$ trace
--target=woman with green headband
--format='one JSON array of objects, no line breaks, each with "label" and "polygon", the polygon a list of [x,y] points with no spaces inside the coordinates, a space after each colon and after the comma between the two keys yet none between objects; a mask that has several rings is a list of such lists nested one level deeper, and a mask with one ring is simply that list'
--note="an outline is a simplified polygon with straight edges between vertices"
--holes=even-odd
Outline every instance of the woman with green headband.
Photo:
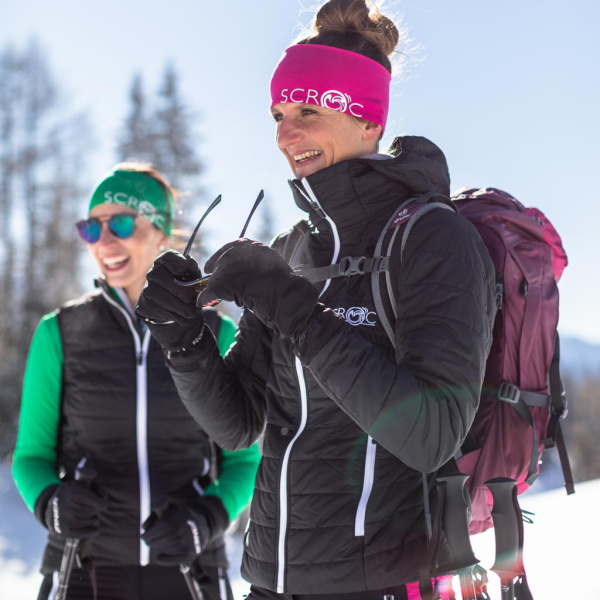
[{"label": "woman with green headband", "polygon": [[[174,191],[160,174],[146,164],[120,163],[98,185],[91,196],[88,218],[77,223],[78,232],[101,270],[96,291],[70,302],[42,318],[31,345],[24,381],[19,431],[13,466],[15,482],[28,507],[49,532],[41,570],[44,576],[39,599],[54,598],[60,583],[67,586],[66,599],[141,600],[191,598],[189,585],[199,587],[205,600],[233,598],[228,580],[223,532],[250,501],[259,455],[256,445],[236,453],[218,449],[182,406],[160,349],[133,311],[153,260],[168,246],[172,228]],[[231,320],[208,308],[204,313],[223,355],[234,340],[235,326]],[[67,581],[61,563],[67,541],[78,540],[78,559]]]}]

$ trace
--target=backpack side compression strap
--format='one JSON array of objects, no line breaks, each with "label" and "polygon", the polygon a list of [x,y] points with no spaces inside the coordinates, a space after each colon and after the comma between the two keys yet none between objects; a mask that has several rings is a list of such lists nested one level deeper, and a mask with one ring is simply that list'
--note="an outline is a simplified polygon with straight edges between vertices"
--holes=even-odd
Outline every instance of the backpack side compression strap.
[{"label": "backpack side compression strap", "polygon": [[564,478],[566,491],[568,495],[575,493],[573,476],[560,422],[567,414],[567,400],[564,388],[560,374],[560,345],[559,336],[557,332],[554,351],[549,373],[549,383],[551,399],[552,412],[547,431],[547,436],[543,441],[545,449],[556,446],[558,451]]}]

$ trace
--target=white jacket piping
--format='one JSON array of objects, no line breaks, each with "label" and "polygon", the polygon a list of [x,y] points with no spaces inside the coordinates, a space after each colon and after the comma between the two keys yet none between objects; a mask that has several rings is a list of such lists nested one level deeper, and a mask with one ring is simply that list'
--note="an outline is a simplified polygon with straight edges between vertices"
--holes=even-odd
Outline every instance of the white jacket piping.
[{"label": "white jacket piping", "polygon": [[370,435],[367,440],[364,475],[363,488],[355,519],[355,537],[363,537],[365,534],[365,524],[366,510],[369,498],[372,491],[374,479],[374,472],[377,446]]},{"label": "white jacket piping", "polygon": [[[290,454],[295,442],[305,429],[307,420],[308,408],[308,397],[302,364],[296,356],[295,363],[301,402],[301,420],[300,425],[295,435],[288,445],[283,458],[279,489],[280,512],[279,517],[278,552],[277,581],[277,593],[285,593],[285,566],[286,562],[285,545],[287,532],[288,510],[288,475]],[[338,258],[340,250],[340,241],[337,228],[334,222],[321,207],[315,195],[307,181],[303,180],[302,182],[308,195],[308,199],[320,208],[331,227],[334,239],[334,249],[331,264],[335,264]],[[329,286],[331,280],[327,279],[319,297],[323,295]]]},{"label": "white jacket piping", "polygon": [[[151,336],[149,331],[146,327],[142,342],[133,324],[130,314],[112,298],[103,288],[101,292],[104,298],[124,315],[134,341],[136,354],[136,437],[140,500],[140,528],[151,512],[151,501],[148,462],[147,431],[147,366],[146,359]],[[150,563],[150,548],[140,537],[140,565],[144,566]]]}]

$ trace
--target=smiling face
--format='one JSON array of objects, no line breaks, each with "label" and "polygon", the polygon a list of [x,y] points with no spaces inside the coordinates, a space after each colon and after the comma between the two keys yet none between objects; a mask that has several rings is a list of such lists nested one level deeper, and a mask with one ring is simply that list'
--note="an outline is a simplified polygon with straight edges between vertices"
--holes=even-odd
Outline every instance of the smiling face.
[{"label": "smiling face", "polygon": [[381,125],[359,120],[349,115],[330,109],[311,104],[293,103],[278,103],[272,107],[271,111],[276,123],[276,138],[278,146],[288,161],[295,176],[300,179],[341,161],[368,155],[376,152],[379,137],[381,133]]},{"label": "smiling face", "polygon": [[136,210],[113,204],[99,204],[92,209],[89,216],[100,219],[103,223],[100,239],[95,244],[87,244],[88,249],[96,261],[108,284],[112,287],[123,287],[132,305],[136,303],[145,282],[147,273],[155,259],[162,250],[161,246],[167,244],[168,238],[165,234],[152,225],[145,217],[137,216],[133,233],[129,238],[121,239],[111,233],[105,221],[112,215],[126,213],[137,215]]}]

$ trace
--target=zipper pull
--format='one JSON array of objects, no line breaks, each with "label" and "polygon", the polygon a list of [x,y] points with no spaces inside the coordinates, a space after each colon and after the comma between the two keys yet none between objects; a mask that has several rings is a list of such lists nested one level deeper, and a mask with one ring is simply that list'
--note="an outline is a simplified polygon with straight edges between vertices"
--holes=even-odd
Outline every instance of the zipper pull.
[{"label": "zipper pull", "polygon": [[317,214],[320,218],[325,218],[325,215],[320,206],[315,202],[311,200],[310,204],[312,208]]},{"label": "zipper pull", "polygon": [[143,365],[144,359],[144,357],[142,351],[140,351],[137,355],[137,363],[139,366]]},{"label": "zipper pull", "polygon": [[307,192],[302,182],[297,180],[293,180],[292,184],[298,191],[306,203],[321,219],[324,219],[326,216],[324,212],[316,201],[312,199],[311,195]]}]

